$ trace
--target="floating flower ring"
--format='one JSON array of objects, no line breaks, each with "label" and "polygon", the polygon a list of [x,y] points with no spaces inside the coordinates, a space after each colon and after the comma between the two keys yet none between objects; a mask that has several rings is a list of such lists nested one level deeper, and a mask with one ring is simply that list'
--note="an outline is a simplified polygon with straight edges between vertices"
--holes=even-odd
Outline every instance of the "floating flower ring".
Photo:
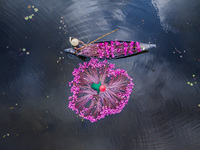
[{"label": "floating flower ring", "polygon": [[125,70],[119,69],[114,70],[115,67],[114,64],[109,64],[105,59],[102,63],[97,59],[92,58],[89,63],[85,62],[83,64],[79,64],[79,69],[74,69],[73,73],[72,73],[74,77],[73,81],[69,82],[69,85],[73,87],[71,87],[71,91],[73,95],[69,97],[70,101],[68,107],[75,111],[78,115],[84,119],[90,120],[91,122],[95,122],[100,119],[105,117],[106,115],[120,113],[127,103],[128,101],[134,85],[131,78]]}]

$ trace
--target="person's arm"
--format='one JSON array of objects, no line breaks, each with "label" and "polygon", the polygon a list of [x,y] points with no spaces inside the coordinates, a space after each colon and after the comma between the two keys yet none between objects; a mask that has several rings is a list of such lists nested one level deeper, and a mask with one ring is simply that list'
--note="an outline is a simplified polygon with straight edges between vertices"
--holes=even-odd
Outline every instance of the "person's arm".
[{"label": "person's arm", "polygon": [[83,42],[79,40],[79,42],[85,46],[86,44]]},{"label": "person's arm", "polygon": [[75,51],[76,50],[75,54],[80,51],[81,51],[81,48],[74,47]]}]

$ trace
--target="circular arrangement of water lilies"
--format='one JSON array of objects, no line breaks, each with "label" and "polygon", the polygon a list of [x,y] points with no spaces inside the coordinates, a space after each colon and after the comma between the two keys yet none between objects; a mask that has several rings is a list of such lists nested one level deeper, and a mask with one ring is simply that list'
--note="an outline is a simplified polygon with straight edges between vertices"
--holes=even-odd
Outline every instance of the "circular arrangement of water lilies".
[{"label": "circular arrangement of water lilies", "polygon": [[120,113],[127,103],[128,101],[134,85],[132,81],[132,78],[128,75],[126,71],[122,69],[114,69],[115,65],[107,62],[107,59],[101,62],[97,59],[92,58],[89,63],[85,62],[83,64],[79,64],[79,69],[74,69],[73,74],[74,78],[69,84],[71,87],[71,91],[73,95],[69,97],[70,101],[68,107],[75,111],[78,115],[84,119],[91,120],[89,121],[94,122],[100,119],[105,117],[107,115],[113,114]]}]

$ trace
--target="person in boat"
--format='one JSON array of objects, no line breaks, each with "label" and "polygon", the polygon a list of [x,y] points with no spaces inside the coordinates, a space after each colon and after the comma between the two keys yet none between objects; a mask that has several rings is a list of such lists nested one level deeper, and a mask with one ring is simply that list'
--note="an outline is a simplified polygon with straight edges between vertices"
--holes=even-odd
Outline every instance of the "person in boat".
[{"label": "person in boat", "polygon": [[79,45],[79,43],[83,44],[85,46],[87,45],[85,43],[81,41],[76,38],[71,39],[73,38],[71,37],[69,37],[69,40],[72,46],[76,51],[77,53],[81,48]]},{"label": "person in boat", "polygon": [[[79,50],[80,51],[87,46],[91,44],[104,37],[120,29],[116,29],[112,31],[94,40],[88,44],[87,45],[83,42],[79,40],[76,38],[71,39],[73,38],[71,37],[70,36],[69,40],[71,44],[76,51],[76,54]],[[79,47],[79,43],[83,44],[83,46]]]}]

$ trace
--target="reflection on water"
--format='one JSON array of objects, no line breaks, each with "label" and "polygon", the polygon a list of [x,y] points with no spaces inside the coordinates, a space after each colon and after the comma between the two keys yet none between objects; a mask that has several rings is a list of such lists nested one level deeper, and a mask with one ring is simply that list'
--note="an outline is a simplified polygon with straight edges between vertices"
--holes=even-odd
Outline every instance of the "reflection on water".
[{"label": "reflection on water", "polygon": [[[1,97],[0,104],[0,116],[1,120],[0,127],[0,148],[5,149],[45,149],[121,149],[159,149],[176,150],[199,149],[200,127],[199,111],[200,107],[200,79],[199,24],[199,1],[162,1],[158,0],[146,1],[82,1],[72,0],[66,1],[62,0],[56,1],[48,0],[28,1],[20,0],[16,2],[9,0],[0,3],[0,36],[1,42],[0,61],[1,65],[0,88]],[[147,43],[155,43],[158,47],[147,53],[128,58],[109,61],[116,64],[116,68],[121,68],[128,71],[133,80],[135,87],[128,104],[120,114],[109,116],[93,124],[88,121],[82,121],[67,106],[70,93],[68,82],[72,80],[72,72],[74,68],[78,68],[78,64],[84,61],[72,55],[64,54],[63,49],[70,47],[68,40],[69,36],[75,37],[87,43],[117,28],[121,30],[107,36],[102,40],[132,40]],[[33,13],[28,6],[38,7],[38,11],[31,19],[25,20],[25,17]]]}]

